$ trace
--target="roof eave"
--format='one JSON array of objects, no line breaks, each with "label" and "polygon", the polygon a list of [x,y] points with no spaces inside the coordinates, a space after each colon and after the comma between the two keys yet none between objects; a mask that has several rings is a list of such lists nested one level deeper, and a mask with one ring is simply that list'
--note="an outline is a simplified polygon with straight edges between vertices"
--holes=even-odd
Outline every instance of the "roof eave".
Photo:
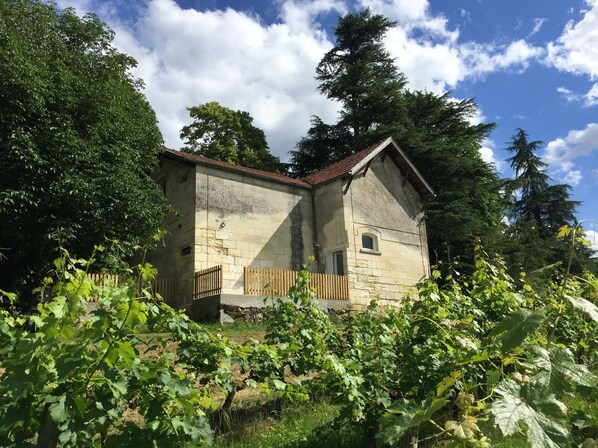
[{"label": "roof eave", "polygon": [[312,189],[312,185],[306,183],[304,184],[297,183],[263,175],[251,172],[238,170],[222,165],[211,163],[207,160],[191,159],[181,155],[176,154],[172,151],[165,151],[161,154],[168,156],[172,159],[186,163],[214,168],[224,171],[247,176],[281,184],[286,185],[294,186],[299,188]]}]

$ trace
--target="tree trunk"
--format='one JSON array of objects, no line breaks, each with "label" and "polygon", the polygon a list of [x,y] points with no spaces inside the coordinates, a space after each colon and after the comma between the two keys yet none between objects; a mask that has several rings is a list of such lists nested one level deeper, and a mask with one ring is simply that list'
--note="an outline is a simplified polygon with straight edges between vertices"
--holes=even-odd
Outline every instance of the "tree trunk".
[{"label": "tree trunk", "polygon": [[38,438],[36,448],[56,448],[58,440],[59,433],[58,428],[56,424],[52,418],[49,411],[49,404],[46,404],[44,408],[43,414],[40,420],[40,429],[38,434]]}]

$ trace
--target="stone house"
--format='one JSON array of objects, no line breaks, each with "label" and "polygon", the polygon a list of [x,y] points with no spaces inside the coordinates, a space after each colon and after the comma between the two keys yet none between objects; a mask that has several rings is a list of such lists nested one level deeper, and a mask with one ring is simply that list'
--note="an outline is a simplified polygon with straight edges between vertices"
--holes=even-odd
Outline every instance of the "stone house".
[{"label": "stone house", "polygon": [[277,174],[239,166],[177,151],[166,150],[161,154],[156,179],[178,213],[169,217],[166,226],[169,232],[164,244],[151,255],[150,260],[162,275],[174,277],[177,283],[176,307],[189,307],[193,301],[195,272],[221,265],[221,289],[211,303],[220,308],[223,303],[253,306],[264,301],[248,294],[248,272],[275,270],[297,270],[313,255],[312,271],[345,277],[348,300],[327,300],[328,306],[361,307],[377,296],[382,303],[397,303],[411,286],[430,273],[423,205],[433,193],[432,189],[394,141],[389,138],[303,179],[295,179]]}]

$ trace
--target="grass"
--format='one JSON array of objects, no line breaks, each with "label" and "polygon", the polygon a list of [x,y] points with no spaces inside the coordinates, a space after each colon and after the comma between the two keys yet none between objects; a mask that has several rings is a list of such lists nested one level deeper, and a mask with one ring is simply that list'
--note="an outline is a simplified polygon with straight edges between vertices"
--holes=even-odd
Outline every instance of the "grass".
[{"label": "grass", "polygon": [[264,324],[252,324],[241,322],[236,322],[231,324],[222,324],[218,323],[202,324],[202,327],[213,333],[218,333],[237,343],[243,343],[250,339],[256,339],[263,342],[266,331]]},{"label": "grass", "polygon": [[[357,426],[334,428],[333,423],[338,414],[338,408],[327,399],[297,403],[284,403],[261,394],[245,394],[241,392],[236,400],[230,415],[216,423],[220,429],[215,441],[215,448],[360,448],[365,446],[361,429]],[[238,343],[242,343],[250,339],[264,340],[266,326],[258,324],[249,324],[240,322],[232,324],[203,324],[204,328],[213,333],[219,333]],[[500,430],[487,421],[479,421],[481,432],[490,439],[492,448],[530,448],[526,436],[523,432],[506,438],[502,436]],[[598,416],[598,396],[590,396],[586,398],[570,397],[566,402],[570,416],[581,410],[588,416]],[[427,436],[436,430],[428,431],[425,424],[420,435],[419,448],[447,447],[450,442],[446,439]],[[572,432],[576,440],[582,441],[586,438],[598,438],[598,431],[595,426],[591,428],[572,428]],[[408,436],[399,445],[404,448],[409,446]],[[156,335],[147,333],[141,339],[145,341]]]},{"label": "grass", "polygon": [[257,400],[252,403],[244,403],[233,411],[225,424],[228,430],[221,433],[216,439],[215,448],[264,448],[268,447],[287,448],[360,448],[363,444],[358,429],[344,427],[339,430],[332,430],[332,424],[338,413],[337,407],[326,401],[282,404],[279,400],[272,400],[266,403]]}]

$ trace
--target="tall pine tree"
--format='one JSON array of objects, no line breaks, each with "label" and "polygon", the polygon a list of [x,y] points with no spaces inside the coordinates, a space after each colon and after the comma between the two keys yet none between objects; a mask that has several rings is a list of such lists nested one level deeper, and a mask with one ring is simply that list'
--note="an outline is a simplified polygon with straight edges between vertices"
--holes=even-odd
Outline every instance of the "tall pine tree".
[{"label": "tall pine tree", "polygon": [[[508,234],[511,238],[507,255],[514,267],[520,267],[526,271],[531,271],[547,265],[566,260],[570,249],[569,242],[557,239],[557,231],[564,225],[575,226],[575,210],[579,202],[570,200],[570,186],[565,184],[551,184],[552,180],[545,171],[546,165],[537,154],[543,143],[542,141],[529,141],[525,130],[518,128],[506,149],[514,155],[508,159],[515,174],[515,178],[507,183],[507,194],[511,198],[507,211],[507,215],[510,221]],[[578,272],[590,266],[589,251],[579,247],[576,252],[577,256],[572,268]]]},{"label": "tall pine tree", "polygon": [[320,82],[319,91],[341,104],[340,120],[331,126],[315,116],[307,136],[300,140],[295,151],[290,152],[295,173],[300,176],[308,174],[388,136],[393,136],[438,194],[428,203],[427,218],[429,244],[433,260],[451,260],[458,256],[470,257],[475,237],[481,237],[486,244],[490,244],[500,237],[502,211],[504,204],[499,192],[499,181],[493,168],[482,160],[479,151],[481,143],[493,129],[494,124],[472,124],[471,120],[477,110],[474,100],[455,101],[447,94],[439,95],[428,92],[410,91],[406,88],[406,80],[384,47],[383,40],[386,33],[395,24],[384,17],[367,10],[340,18],[335,30],[336,44],[323,58],[316,70],[316,77]]}]

